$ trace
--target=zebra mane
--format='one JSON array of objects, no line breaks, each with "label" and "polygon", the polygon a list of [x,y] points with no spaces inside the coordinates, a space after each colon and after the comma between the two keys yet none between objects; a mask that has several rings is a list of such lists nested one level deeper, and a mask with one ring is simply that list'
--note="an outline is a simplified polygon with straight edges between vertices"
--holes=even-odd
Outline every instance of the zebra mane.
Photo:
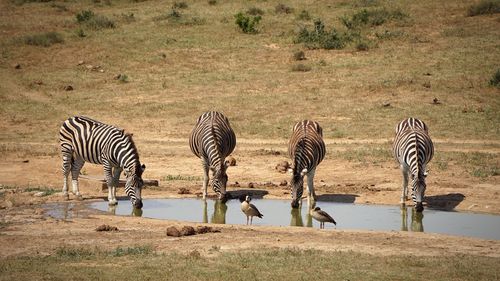
[{"label": "zebra mane", "polygon": [[125,137],[129,140],[130,144],[130,146],[134,154],[137,155],[137,163],[139,163],[138,165],[140,165],[138,149],[137,148],[135,143],[133,139],[133,133],[128,132],[123,129],[120,129],[120,130]]}]

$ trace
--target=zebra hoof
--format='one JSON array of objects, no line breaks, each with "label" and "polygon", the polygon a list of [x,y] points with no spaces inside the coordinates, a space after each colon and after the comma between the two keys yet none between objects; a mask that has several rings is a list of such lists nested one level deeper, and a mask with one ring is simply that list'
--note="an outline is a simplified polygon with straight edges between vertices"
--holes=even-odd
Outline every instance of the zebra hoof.
[{"label": "zebra hoof", "polygon": [[76,195],[76,200],[80,201],[84,200],[83,199],[82,195]]},{"label": "zebra hoof", "polygon": [[69,194],[64,194],[63,197],[64,200],[69,201]]}]

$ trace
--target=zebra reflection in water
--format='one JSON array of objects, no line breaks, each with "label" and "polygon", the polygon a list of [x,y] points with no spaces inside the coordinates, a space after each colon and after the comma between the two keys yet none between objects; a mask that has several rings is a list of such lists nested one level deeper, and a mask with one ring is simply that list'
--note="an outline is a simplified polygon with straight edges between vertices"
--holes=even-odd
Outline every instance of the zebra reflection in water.
[{"label": "zebra reflection in water", "polygon": [[[219,200],[215,200],[214,203],[214,211],[211,217],[210,223],[219,224],[225,224],[226,222],[227,205],[221,201]],[[202,222],[205,223],[209,223],[208,216],[208,204],[206,200],[202,200],[203,202],[203,217]]]},{"label": "zebra reflection in water", "polygon": [[[423,212],[419,212],[417,211],[413,208],[411,208],[411,219],[410,230],[413,232],[424,232],[423,220],[423,216],[424,218]],[[401,207],[401,231],[408,231],[408,208],[406,207]]]}]

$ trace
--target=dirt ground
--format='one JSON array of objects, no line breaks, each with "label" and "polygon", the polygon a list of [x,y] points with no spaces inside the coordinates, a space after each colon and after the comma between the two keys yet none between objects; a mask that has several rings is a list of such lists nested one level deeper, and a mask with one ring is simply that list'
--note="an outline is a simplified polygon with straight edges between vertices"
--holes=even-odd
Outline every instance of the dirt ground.
[{"label": "dirt ground", "polygon": [[[102,191],[99,183],[81,180],[82,202],[69,197],[75,204],[71,211],[72,217],[61,219],[49,217],[43,204],[63,201],[60,193],[39,197],[35,196],[36,191],[27,191],[26,187],[48,187],[60,190],[62,179],[60,173],[60,159],[58,155],[30,156],[13,149],[0,160],[0,177],[2,181],[0,200],[0,256],[51,254],[58,248],[65,246],[113,249],[118,246],[142,245],[147,244],[162,252],[174,251],[187,252],[195,250],[210,256],[210,248],[217,246],[222,250],[257,249],[264,247],[293,247],[334,251],[356,251],[380,255],[397,255],[401,254],[434,255],[465,254],[500,257],[500,241],[450,236],[437,234],[393,231],[385,232],[342,230],[321,230],[309,228],[225,225],[215,225],[221,232],[179,238],[167,237],[165,231],[169,225],[197,225],[201,224],[104,214],[86,207],[86,203],[98,200],[105,200],[107,194]],[[317,193],[323,201],[397,205],[399,201],[401,176],[396,164],[389,160],[366,163],[349,161],[335,156],[342,151],[368,144],[388,144],[388,140],[347,140],[341,141],[327,140],[327,148],[330,154],[319,166],[315,179]],[[198,196],[201,185],[201,162],[192,155],[185,140],[179,139],[137,139],[142,160],[147,166],[144,179],[160,179],[160,187],[148,187],[143,190],[143,198]],[[242,189],[267,193],[266,198],[277,198],[290,199],[289,187],[278,185],[284,180],[289,180],[289,175],[277,172],[275,167],[278,162],[286,160],[286,142],[281,140],[238,140],[238,146],[233,155],[237,161],[237,165],[229,168],[229,191],[234,193]],[[468,175],[451,164],[446,170],[432,169],[427,182],[427,208],[481,212],[500,214],[498,203],[500,189],[499,176],[480,179]],[[442,151],[475,151],[499,153],[498,143],[438,141],[435,146]],[[33,155],[44,155],[39,150],[54,151],[55,145],[31,144]],[[102,175],[102,167],[86,164],[83,171],[86,175],[97,176]],[[118,228],[119,232],[95,232],[96,228],[104,223]],[[186,188],[190,194],[178,195],[179,188]],[[173,177],[180,175],[181,180],[168,180],[169,175]],[[119,189],[119,196],[124,196],[123,189]],[[248,186],[253,182],[254,188]]]}]

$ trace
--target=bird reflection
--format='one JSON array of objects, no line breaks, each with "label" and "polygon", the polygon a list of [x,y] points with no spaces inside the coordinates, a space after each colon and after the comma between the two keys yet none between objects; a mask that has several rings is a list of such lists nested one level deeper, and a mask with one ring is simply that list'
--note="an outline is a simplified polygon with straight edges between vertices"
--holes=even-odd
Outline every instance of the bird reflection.
[{"label": "bird reflection", "polygon": [[[227,205],[221,201],[219,200],[215,200],[214,203],[214,211],[211,217],[210,223],[220,224],[224,224],[226,223],[226,219]],[[208,205],[207,200],[203,200],[203,215],[202,222],[204,223],[208,223]]]},{"label": "bird reflection", "polygon": [[[411,219],[410,230],[414,232],[422,232],[424,231],[423,222],[423,212],[416,212],[414,208],[411,208],[412,216],[411,214]],[[402,220],[401,227],[401,231],[408,231],[408,212],[407,207],[401,207],[401,216]]]}]

